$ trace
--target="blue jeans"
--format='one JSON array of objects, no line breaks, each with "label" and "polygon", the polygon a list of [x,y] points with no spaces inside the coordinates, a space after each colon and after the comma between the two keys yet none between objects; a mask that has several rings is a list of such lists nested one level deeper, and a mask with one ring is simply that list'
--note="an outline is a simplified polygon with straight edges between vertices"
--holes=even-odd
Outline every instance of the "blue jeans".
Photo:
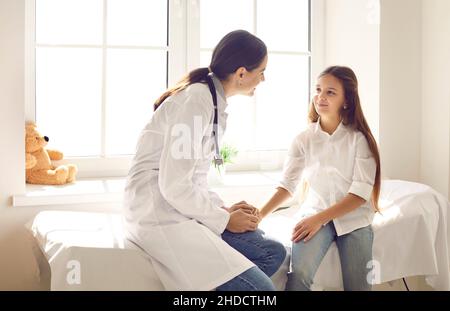
[{"label": "blue jeans", "polygon": [[258,267],[252,268],[217,288],[217,290],[275,290],[272,282],[269,277],[277,271],[285,259],[286,251],[284,247],[281,243],[266,236],[262,230],[259,229],[242,233],[231,233],[226,229],[222,235],[222,239],[235,249],[241,253]]},{"label": "blue jeans", "polygon": [[274,291],[276,290],[270,278],[256,266],[254,266],[227,282],[221,285],[216,288],[217,291]]},{"label": "blue jeans", "polygon": [[370,225],[353,231],[347,234],[341,236],[337,236],[333,222],[329,222],[326,226],[322,227],[307,243],[301,241],[297,243],[293,243],[292,250],[292,271],[289,275],[286,289],[290,290],[303,291],[310,290],[314,277],[319,266],[333,241],[336,242],[340,258],[344,286],[344,290],[357,291],[367,291],[371,290],[371,285],[368,281],[367,275],[371,272],[367,266],[372,257],[373,232]]}]

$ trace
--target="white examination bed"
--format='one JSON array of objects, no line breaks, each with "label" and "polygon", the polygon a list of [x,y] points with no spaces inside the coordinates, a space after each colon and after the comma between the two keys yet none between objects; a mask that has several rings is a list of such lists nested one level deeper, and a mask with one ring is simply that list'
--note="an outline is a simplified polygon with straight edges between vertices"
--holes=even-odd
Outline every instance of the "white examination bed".
[{"label": "white examination bed", "polygon": [[[51,265],[51,290],[160,290],[164,289],[153,269],[150,258],[136,247],[124,241],[120,215],[96,213],[55,211],[47,211],[37,214],[30,228]],[[438,290],[450,290],[449,249],[450,239],[448,217],[449,203],[444,197],[425,185],[401,181],[383,181],[381,195],[382,214],[376,214],[373,225],[374,231],[373,254],[379,273],[375,275],[375,285],[409,276],[424,275],[429,285]],[[342,289],[342,281],[340,263],[336,245],[332,244],[316,275],[314,285],[316,289]],[[295,207],[274,213],[259,226],[268,233],[277,237],[290,248],[289,239],[293,224],[290,216],[295,211]],[[283,266],[272,278],[278,289],[283,289],[287,278],[286,274],[289,267],[289,256]]]}]

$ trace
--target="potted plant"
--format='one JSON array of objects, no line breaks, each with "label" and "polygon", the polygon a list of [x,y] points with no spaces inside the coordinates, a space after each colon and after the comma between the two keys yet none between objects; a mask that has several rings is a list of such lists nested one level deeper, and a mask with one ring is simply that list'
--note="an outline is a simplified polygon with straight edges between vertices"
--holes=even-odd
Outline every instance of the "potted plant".
[{"label": "potted plant", "polygon": [[220,154],[223,160],[223,165],[216,165],[214,162],[212,163],[208,178],[210,183],[222,184],[226,171],[226,164],[229,163],[233,163],[232,160],[238,153],[237,149],[230,145],[226,144],[224,144],[220,149]]}]

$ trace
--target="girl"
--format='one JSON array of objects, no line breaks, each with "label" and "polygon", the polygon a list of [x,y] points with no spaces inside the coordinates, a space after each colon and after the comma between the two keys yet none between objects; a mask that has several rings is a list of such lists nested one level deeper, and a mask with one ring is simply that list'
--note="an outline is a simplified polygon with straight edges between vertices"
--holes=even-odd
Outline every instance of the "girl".
[{"label": "girl", "polygon": [[[225,128],[227,115],[225,111],[228,97],[238,94],[251,96],[260,82],[264,80],[264,72],[267,62],[267,48],[260,39],[245,31],[235,31],[226,35],[214,49],[210,66],[193,70],[174,87],[168,90],[156,101],[152,118],[141,133],[136,152],[127,180],[124,203],[127,238],[138,245],[150,255],[156,271],[166,290],[275,290],[269,278],[280,266],[285,256],[285,250],[281,243],[266,238],[261,231],[256,230],[258,221],[257,210],[243,201],[227,208],[217,194],[208,189],[206,176],[214,154],[218,155],[217,141],[221,135],[220,129]],[[218,156],[215,161],[221,162]]]},{"label": "girl", "polygon": [[309,115],[310,127],[296,137],[291,146],[285,166],[283,179],[280,186],[270,200],[261,208],[261,217],[266,216],[294,193],[301,176],[307,182],[309,189],[297,215],[299,220],[292,232],[292,272],[289,276],[287,290],[310,290],[316,272],[331,243],[335,241],[339,250],[345,290],[370,290],[371,286],[367,278],[369,271],[367,266],[372,257],[373,234],[371,224],[374,214],[373,209],[378,210],[378,200],[380,189],[380,160],[377,145],[364,117],[359,100],[357,79],[351,68],[335,66],[330,67],[320,74],[317,82],[316,93],[311,104]]}]

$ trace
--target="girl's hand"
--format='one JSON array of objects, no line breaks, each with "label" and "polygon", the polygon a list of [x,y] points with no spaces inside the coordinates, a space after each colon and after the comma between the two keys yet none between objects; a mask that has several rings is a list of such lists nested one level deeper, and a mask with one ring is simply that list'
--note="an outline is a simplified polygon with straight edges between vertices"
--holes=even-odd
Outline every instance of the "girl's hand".
[{"label": "girl's hand", "polygon": [[295,243],[299,242],[303,239],[305,243],[312,238],[321,228],[324,222],[318,214],[302,219],[294,228],[291,240]]}]

